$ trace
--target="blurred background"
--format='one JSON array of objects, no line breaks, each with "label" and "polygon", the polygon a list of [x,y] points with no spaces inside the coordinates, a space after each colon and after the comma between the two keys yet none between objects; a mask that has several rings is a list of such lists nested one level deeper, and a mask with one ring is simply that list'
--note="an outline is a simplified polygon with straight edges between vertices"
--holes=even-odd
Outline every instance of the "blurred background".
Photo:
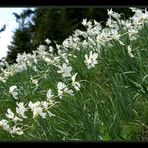
[{"label": "blurred background", "polygon": [[[0,59],[1,61],[5,59],[10,64],[16,62],[17,53],[24,53],[22,52],[30,53],[34,50],[41,44],[45,44],[45,39],[49,38],[52,42],[51,46],[55,47],[55,42],[61,44],[68,36],[72,34],[75,29],[85,30],[85,27],[81,23],[84,18],[87,18],[87,20],[95,20],[99,22],[102,21],[102,25],[105,26],[105,22],[108,18],[107,13],[107,9],[111,9],[111,8],[74,8],[68,8],[60,7],[62,8],[44,7],[39,7],[35,8],[0,8]],[[122,18],[126,19],[133,15],[132,14],[131,10],[127,8],[112,8],[113,11],[123,13]]]}]

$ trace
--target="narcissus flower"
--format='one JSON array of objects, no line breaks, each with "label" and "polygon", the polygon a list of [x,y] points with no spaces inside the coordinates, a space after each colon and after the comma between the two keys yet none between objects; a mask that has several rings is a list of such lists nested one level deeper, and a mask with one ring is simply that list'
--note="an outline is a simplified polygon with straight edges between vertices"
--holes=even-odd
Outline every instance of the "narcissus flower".
[{"label": "narcissus flower", "polygon": [[9,130],[10,126],[8,124],[8,120],[4,119],[3,118],[0,122],[0,127],[1,127],[5,130]]},{"label": "narcissus flower", "polygon": [[52,95],[52,90],[50,89],[48,90],[46,95],[47,99],[48,100],[53,99],[51,98],[55,95]]},{"label": "narcissus flower", "polygon": [[64,93],[67,93],[71,95],[74,95],[72,90],[67,88],[68,87],[64,84],[66,83],[59,82],[57,85],[58,91],[58,95],[60,98],[61,99]]},{"label": "narcissus flower", "polygon": [[12,112],[10,108],[7,109],[6,117],[10,119],[12,119],[12,122],[13,120],[16,124],[17,121],[22,121],[24,120],[18,117]]},{"label": "narcissus flower", "polygon": [[50,103],[46,101],[41,101],[41,104],[46,112],[47,112],[50,117],[52,116],[56,116],[53,114],[48,110],[50,107],[50,105],[49,107]]},{"label": "narcissus flower", "polygon": [[19,116],[23,118],[27,118],[28,117],[23,114],[27,111],[27,107],[26,109],[23,102],[19,102],[19,104],[17,101],[16,105],[17,103],[16,112]]},{"label": "narcissus flower", "polygon": [[75,81],[77,74],[77,73],[73,75],[71,79],[72,79],[72,85],[76,90],[80,90],[80,83],[79,83]]},{"label": "narcissus flower", "polygon": [[61,69],[56,72],[58,73],[62,73],[62,77],[70,77],[71,75],[72,67],[71,66],[67,66],[67,64],[65,63],[63,63],[62,66],[58,66],[59,69]]},{"label": "narcissus flower", "polygon": [[40,101],[38,101],[34,103],[33,104],[31,100],[28,105],[32,111],[33,113],[33,118],[36,118],[39,114],[42,118],[46,118],[47,113],[44,113],[43,111],[43,107],[42,109]]},{"label": "narcissus flower", "polygon": [[11,86],[9,89],[9,93],[13,96],[14,99],[18,99],[17,95],[18,97],[18,91],[17,86],[13,85],[15,86]]},{"label": "narcissus flower", "polygon": [[96,66],[94,65],[98,63],[96,59],[97,59],[98,55],[97,53],[92,53],[92,51],[90,51],[89,57],[86,53],[85,57],[85,61],[84,61],[86,64],[88,69],[92,69],[91,68]]},{"label": "narcissus flower", "polygon": [[15,124],[13,127],[8,130],[10,134],[14,134],[21,135],[23,134],[23,132],[22,128],[18,127],[17,128]]},{"label": "narcissus flower", "polygon": [[52,43],[51,42],[48,38],[44,41],[48,44]]}]

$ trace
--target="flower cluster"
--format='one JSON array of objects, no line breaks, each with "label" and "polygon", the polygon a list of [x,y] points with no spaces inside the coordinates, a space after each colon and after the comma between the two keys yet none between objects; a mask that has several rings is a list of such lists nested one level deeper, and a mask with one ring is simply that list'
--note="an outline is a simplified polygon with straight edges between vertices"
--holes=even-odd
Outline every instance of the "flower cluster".
[{"label": "flower cluster", "polygon": [[[48,72],[53,70],[59,77],[58,81],[54,85],[54,90],[49,89],[42,92],[47,92],[42,99],[40,98],[36,101],[32,101],[31,99],[26,103],[22,102],[18,102],[19,97],[19,88],[14,84],[9,87],[9,94],[11,94],[14,99],[13,101],[17,101],[15,111],[10,108],[7,109],[7,113],[5,115],[7,119],[0,119],[0,127],[7,131],[12,135],[14,134],[21,135],[23,134],[26,128],[30,127],[30,125],[24,125],[23,122],[30,118],[34,121],[34,119],[39,117],[45,119],[45,118],[55,116],[50,109],[57,103],[56,100],[61,100],[67,95],[73,96],[80,90],[81,86],[78,80],[79,72],[76,70],[74,68],[70,62],[71,58],[77,58],[76,54],[70,54],[69,51],[77,52],[79,56],[79,51],[83,51],[82,57],[83,61],[89,71],[94,68],[99,62],[98,60],[101,56],[101,49],[106,46],[112,46],[112,41],[116,41],[118,43],[123,47],[125,46],[124,40],[121,38],[125,35],[128,36],[130,41],[135,40],[138,32],[148,20],[148,11],[134,8],[131,8],[135,15],[127,20],[122,20],[121,15],[117,13],[112,11],[112,9],[108,11],[109,18],[106,22],[106,27],[103,27],[100,22],[92,21],[87,21],[87,19],[83,19],[82,24],[86,27],[86,31],[75,30],[73,34],[63,41],[62,45],[56,44],[57,51],[58,55],[54,55],[54,48],[50,45],[51,41],[48,39],[45,40],[46,45],[41,45],[31,54],[27,54],[25,53],[17,55],[16,63],[11,65],[7,63],[5,69],[1,68],[0,79],[0,83],[6,83],[9,77],[22,72],[31,68],[35,71],[35,76],[30,75],[31,85],[32,83],[35,91],[40,87],[40,79],[46,77]],[[130,45],[126,48],[128,55],[129,53],[129,58],[133,58],[135,54]],[[38,68],[38,64],[43,62],[45,69]],[[124,31],[123,33],[120,29],[121,25]],[[38,78],[34,78],[37,76]]]},{"label": "flower cluster", "polygon": [[15,86],[11,86],[9,89],[9,93],[13,96],[13,98],[17,100],[18,98],[18,90],[16,84]]},{"label": "flower cluster", "polygon": [[5,114],[7,118],[7,121],[6,119],[2,119],[0,122],[0,127],[1,127],[12,135],[14,134],[21,135],[25,132],[23,131],[26,130],[26,126],[28,129],[30,126],[26,124],[27,125],[23,124],[23,121],[28,118],[30,118],[28,112],[32,112],[32,119],[37,118],[39,116],[44,119],[48,116],[47,115],[50,117],[55,116],[50,110],[51,107],[55,105],[56,102],[52,100],[49,100],[49,98],[46,100],[42,101],[38,101],[34,103],[31,101],[29,101],[29,103],[24,104],[24,102],[16,102],[16,109],[15,113],[9,108],[7,109],[7,113]]},{"label": "flower cluster", "polygon": [[[101,23],[95,21],[87,21],[87,19],[83,19],[82,23],[86,28],[88,30],[84,31],[78,30],[78,29],[74,31],[74,34],[73,34],[63,41],[62,45],[60,45],[56,44],[57,49],[59,54],[58,56],[53,56],[54,47],[50,46],[51,41],[48,38],[44,41],[48,44],[46,45],[40,45],[37,49],[37,51],[33,51],[33,54],[28,54],[24,53],[22,54],[18,54],[17,59],[17,63],[12,65],[6,64],[8,63],[5,64],[7,68],[5,69],[1,69],[0,78],[0,82],[1,80],[4,84],[10,75],[11,76],[18,72],[25,70],[29,66],[37,64],[37,62],[41,60],[41,59],[48,63],[50,65],[52,64],[57,65],[62,57],[63,52],[64,53],[70,49],[80,50],[81,49],[86,49],[90,47],[99,54],[100,50],[101,47],[106,45],[107,43],[111,45],[110,42],[111,40],[115,40],[119,42],[120,44],[124,46],[124,44],[122,40],[121,41],[121,37],[127,34],[128,35],[130,40],[135,40],[138,32],[143,26],[144,24],[148,22],[148,12],[146,9],[144,10],[136,8],[130,8],[135,14],[127,20],[124,20],[120,19],[121,15],[117,13],[112,11],[112,9],[108,10],[109,19],[106,22],[106,27],[102,27]],[[120,30],[119,23],[126,32],[122,34]],[[68,65],[67,57],[65,61]],[[36,70],[36,66],[34,66],[34,70]],[[84,39],[81,38],[83,37]]]},{"label": "flower cluster", "polygon": [[97,53],[92,53],[92,51],[90,51],[89,58],[87,54],[85,56],[85,62],[89,70],[90,69],[96,66],[94,65],[98,63],[96,59],[97,59],[98,55]]}]

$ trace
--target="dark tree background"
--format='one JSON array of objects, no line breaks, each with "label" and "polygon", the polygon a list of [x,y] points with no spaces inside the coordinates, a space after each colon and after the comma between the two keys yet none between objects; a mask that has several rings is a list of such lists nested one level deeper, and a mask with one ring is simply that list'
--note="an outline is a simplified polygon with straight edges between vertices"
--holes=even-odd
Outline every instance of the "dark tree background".
[{"label": "dark tree background", "polygon": [[[33,11],[29,9],[24,10],[21,14],[19,14],[13,13],[16,18],[16,22],[20,25],[19,26],[15,31],[13,36],[13,40],[9,46],[8,47],[9,50],[7,55],[6,60],[8,63],[12,63],[16,62],[16,58],[18,53],[24,53],[22,52],[30,53],[38,47],[38,45],[42,44],[44,43],[46,38],[48,38],[52,41],[52,45],[55,46],[54,41],[55,41],[59,44],[61,44],[68,36],[72,34],[75,29],[85,29],[81,23],[84,18],[86,18],[89,20],[94,20],[94,19],[99,22],[102,21],[106,21],[108,17],[107,14],[107,9],[109,8],[58,8],[42,7],[38,7]],[[113,11],[120,12],[118,13],[123,13],[125,19],[132,15],[132,13],[130,9],[126,8],[113,8]]]}]

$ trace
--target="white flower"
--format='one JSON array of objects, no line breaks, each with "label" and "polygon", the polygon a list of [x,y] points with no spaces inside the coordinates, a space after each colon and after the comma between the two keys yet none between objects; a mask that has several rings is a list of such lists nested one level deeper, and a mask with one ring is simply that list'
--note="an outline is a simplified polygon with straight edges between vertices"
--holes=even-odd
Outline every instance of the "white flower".
[{"label": "white flower", "polygon": [[23,118],[27,118],[28,117],[23,114],[27,111],[27,107],[26,109],[23,102],[21,102],[17,103],[19,102],[16,103],[18,107],[16,107],[16,113],[19,113],[17,114]]},{"label": "white flower", "polygon": [[9,107],[7,110],[6,117],[12,119],[14,118],[14,114]]},{"label": "white flower", "polygon": [[70,77],[71,75],[72,67],[71,66],[67,66],[66,63],[63,63],[62,66],[58,66],[59,69],[61,69],[56,72],[58,73],[62,73],[62,77]]},{"label": "white flower", "polygon": [[57,84],[58,91],[58,95],[60,98],[61,99],[64,93],[69,93],[67,94],[73,95],[73,91],[70,89],[69,91],[66,85],[64,83],[60,82]]},{"label": "white flower", "polygon": [[48,105],[50,104],[46,101],[41,101],[41,104],[45,110],[48,110]]},{"label": "white flower", "polygon": [[87,23],[87,19],[83,19],[82,23],[85,27]]},{"label": "white flower", "polygon": [[4,119],[3,118],[0,122],[0,127],[1,127],[5,130],[9,130],[10,126],[9,128],[8,121]]},{"label": "white flower", "polygon": [[55,116],[55,115],[51,113],[48,109],[50,108],[49,105],[50,103],[46,101],[41,101],[41,104],[45,110],[45,112],[46,110],[48,114],[51,118],[51,116]]},{"label": "white flower", "polygon": [[129,53],[130,57],[134,57],[133,53],[132,55],[132,50],[129,44],[128,49],[128,55]]},{"label": "white flower", "polygon": [[40,46],[37,48],[39,51],[40,52],[42,52],[46,50],[46,46],[42,45],[38,45]]},{"label": "white flower", "polygon": [[76,90],[80,90],[80,85],[77,81],[76,83],[75,81],[77,74],[77,73],[73,75],[71,79],[72,79],[72,85]]},{"label": "white flower", "polygon": [[93,53],[93,55],[91,50],[90,53],[89,58],[87,54],[85,56],[85,61],[84,61],[86,64],[89,70],[90,69],[93,67],[95,67],[95,63],[96,65],[98,63],[96,59],[97,59],[98,55],[97,53]]},{"label": "white flower", "polygon": [[9,107],[7,110],[6,117],[13,120],[16,124],[17,121],[24,121],[22,119],[14,115],[14,114]]},{"label": "white flower", "polygon": [[17,95],[18,97],[18,91],[17,86],[13,85],[15,86],[11,86],[9,89],[9,93],[15,98],[13,99],[18,99]]},{"label": "white flower", "polygon": [[49,101],[54,95],[52,95],[52,90],[50,88],[47,92],[46,96]]},{"label": "white flower", "polygon": [[48,38],[44,41],[48,44],[52,43],[51,42]]},{"label": "white flower", "polygon": [[64,83],[60,82],[57,84],[58,91],[58,95],[60,98],[61,99],[64,93],[63,90],[66,86]]},{"label": "white flower", "polygon": [[49,58],[47,57],[43,59],[49,64],[52,64],[54,62]]},{"label": "white flower", "polygon": [[54,49],[52,46],[49,46],[49,52],[53,53]]},{"label": "white flower", "polygon": [[65,39],[62,44],[65,48],[69,48],[69,44],[68,39]]},{"label": "white flower", "polygon": [[67,93],[71,95],[74,95],[72,90],[67,88],[67,86],[64,90],[64,93]]},{"label": "white flower", "polygon": [[22,129],[20,127],[16,127],[16,126],[15,124],[12,128],[12,130],[10,127],[9,132],[11,134],[13,134],[22,135],[23,133]]},{"label": "white flower", "polygon": [[111,37],[116,40],[119,40],[120,36],[121,36],[116,29],[112,29],[110,30],[111,32]]},{"label": "white flower", "polygon": [[112,9],[110,10],[106,10],[108,11],[108,15],[114,17],[112,18],[119,19],[120,18],[120,14],[117,13],[112,11]]},{"label": "white flower", "polygon": [[4,83],[6,82],[6,79],[0,76],[0,81]]},{"label": "white flower", "polygon": [[57,85],[57,88],[60,90],[65,89],[63,88],[67,88],[66,87],[65,83],[61,82],[60,81]]},{"label": "white flower", "polygon": [[[92,27],[92,22],[90,21],[87,22],[87,19],[83,19],[82,23],[83,25],[88,27],[90,30]],[[80,32],[81,32],[81,31],[80,30]]]},{"label": "white flower", "polygon": [[31,109],[33,113],[33,118],[37,117],[39,114],[42,118],[46,118],[47,113],[43,113],[43,107],[42,109],[40,101],[35,102],[37,103],[32,103],[31,100],[28,105]]},{"label": "white flower", "polygon": [[113,13],[112,9],[108,10],[107,8],[107,13],[109,16],[113,14]]}]

